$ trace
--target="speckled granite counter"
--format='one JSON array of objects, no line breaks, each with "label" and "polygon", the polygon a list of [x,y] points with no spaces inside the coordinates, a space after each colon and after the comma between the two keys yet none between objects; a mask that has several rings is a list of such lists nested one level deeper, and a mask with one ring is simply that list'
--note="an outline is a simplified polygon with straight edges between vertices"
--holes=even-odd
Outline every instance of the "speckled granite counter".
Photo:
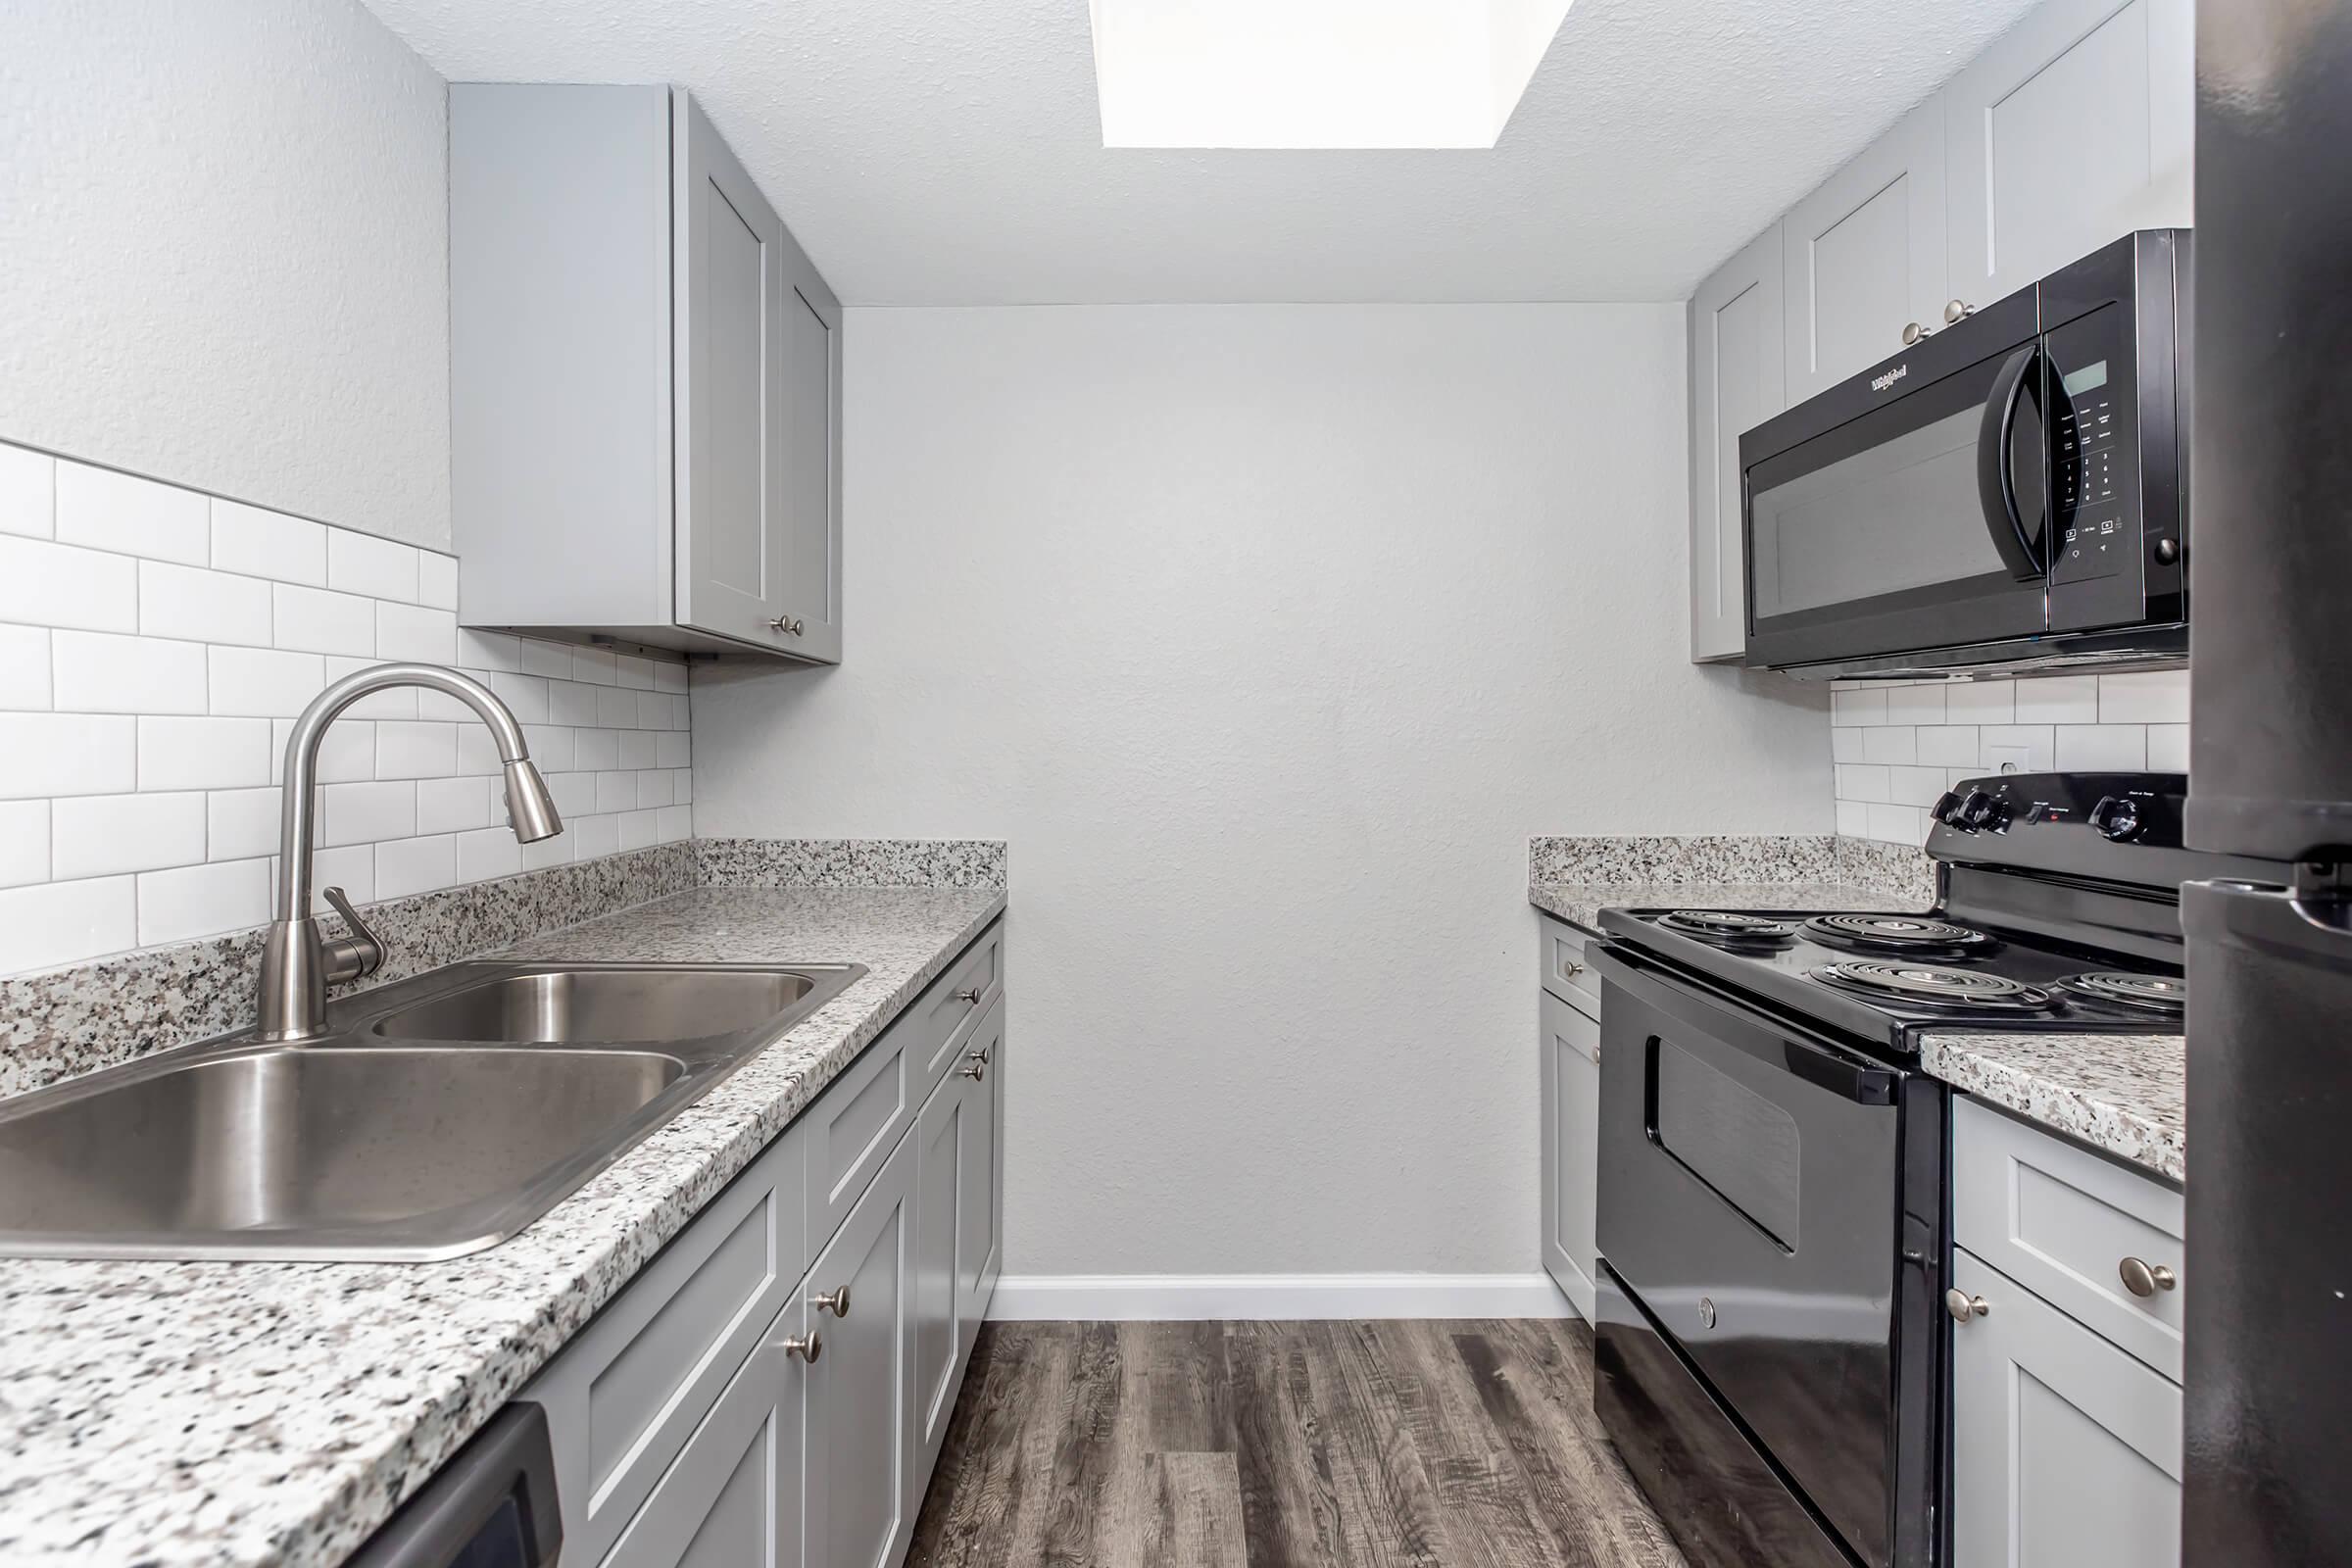
[{"label": "speckled granite counter", "polygon": [[1967,1033],[1924,1036],[1920,1058],[1928,1071],[1953,1086],[2179,1183],[2185,1175],[2184,1037],[2154,1035]]},{"label": "speckled granite counter", "polygon": [[1708,883],[1704,882],[1530,883],[1529,900],[1536,907],[1589,931],[1597,932],[1598,911],[1605,906],[1673,906],[1723,909],[1776,909],[1825,912],[1840,910],[1895,910],[1922,907],[1918,902],[1877,887],[1831,881]]},{"label": "speckled granite counter", "polygon": [[824,890],[702,889],[517,944],[516,954],[547,958],[861,961],[867,975],[514,1240],[473,1256],[433,1264],[0,1262],[0,1561],[8,1564],[275,1565],[306,1568],[339,1563],[703,1207],[1006,906],[1001,888]]}]

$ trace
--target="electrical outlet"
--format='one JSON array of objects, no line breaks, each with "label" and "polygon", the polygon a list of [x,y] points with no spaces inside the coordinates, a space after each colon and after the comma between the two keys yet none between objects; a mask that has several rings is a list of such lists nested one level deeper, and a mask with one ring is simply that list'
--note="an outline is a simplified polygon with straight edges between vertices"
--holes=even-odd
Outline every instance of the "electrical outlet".
[{"label": "electrical outlet", "polygon": [[2014,746],[1987,746],[1983,749],[1983,763],[1989,772],[2006,774],[2027,771],[2031,769],[2031,756],[2029,748]]}]

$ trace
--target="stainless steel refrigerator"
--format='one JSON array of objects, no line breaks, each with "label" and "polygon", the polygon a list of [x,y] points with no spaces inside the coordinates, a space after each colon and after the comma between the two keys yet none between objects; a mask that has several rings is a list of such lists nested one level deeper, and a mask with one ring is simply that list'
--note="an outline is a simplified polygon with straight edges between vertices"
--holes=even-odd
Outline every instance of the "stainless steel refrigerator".
[{"label": "stainless steel refrigerator", "polygon": [[2190,1568],[2259,1568],[2352,1563],[2352,0],[2198,0],[2191,574],[2192,757],[2185,835],[2194,847],[2292,863],[2288,887],[2202,882],[2183,892],[2189,984],[2187,1239],[2184,1270],[2187,1421],[2184,1543]]}]

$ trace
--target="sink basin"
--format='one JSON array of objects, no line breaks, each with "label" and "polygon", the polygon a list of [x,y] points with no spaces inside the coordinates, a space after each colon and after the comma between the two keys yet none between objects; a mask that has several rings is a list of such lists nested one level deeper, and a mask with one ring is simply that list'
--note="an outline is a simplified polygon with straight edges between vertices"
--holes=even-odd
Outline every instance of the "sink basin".
[{"label": "sink basin", "polygon": [[808,996],[819,984],[812,975],[793,970],[612,967],[596,969],[551,968],[487,977],[384,1016],[372,1026],[377,1035],[416,1040],[517,1043],[667,1042],[735,1032],[764,1024]]},{"label": "sink basin", "polygon": [[0,1102],[0,1256],[432,1260],[483,1249],[514,1235],[860,976],[861,965],[632,965],[469,962],[340,1002],[329,1010],[330,1036],[294,1047],[238,1038],[175,1050]]}]

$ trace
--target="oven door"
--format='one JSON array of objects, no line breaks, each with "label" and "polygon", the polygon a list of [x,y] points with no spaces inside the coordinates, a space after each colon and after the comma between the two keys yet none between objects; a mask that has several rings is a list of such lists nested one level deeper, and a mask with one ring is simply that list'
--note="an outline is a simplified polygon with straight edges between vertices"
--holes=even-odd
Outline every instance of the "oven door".
[{"label": "oven door", "polygon": [[2045,357],[2037,334],[2034,293],[2028,290],[1763,425],[1742,439],[1747,574],[1748,664],[1799,665],[2035,636],[2044,631],[2051,503]]},{"label": "oven door", "polygon": [[[1895,1540],[1899,1471],[1926,1477],[1935,1396],[1919,1366],[1898,1367],[1898,1325],[1932,1295],[1926,1242],[1905,1229],[1904,1088],[1912,1075],[1778,1021],[1615,945],[1595,956],[1603,980],[1598,1195],[1598,1249],[1609,1269],[1847,1548],[1869,1565],[1927,1559]],[[1904,1250],[1919,1252],[1916,1282],[1902,1281]],[[1926,1513],[1928,1497],[1903,1495],[1902,1506]]]}]

